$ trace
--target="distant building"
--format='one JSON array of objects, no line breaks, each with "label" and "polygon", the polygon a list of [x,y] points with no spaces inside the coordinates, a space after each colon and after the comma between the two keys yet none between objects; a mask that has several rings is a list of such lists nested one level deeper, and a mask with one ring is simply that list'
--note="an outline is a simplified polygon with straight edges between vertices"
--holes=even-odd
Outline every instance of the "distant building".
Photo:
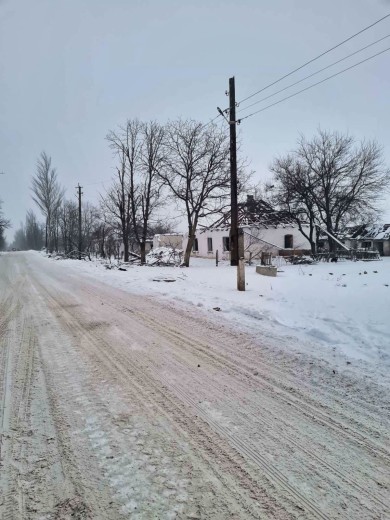
[{"label": "distant building", "polygon": [[[147,255],[150,252],[153,247],[153,240],[152,238],[148,238],[145,242],[145,251]],[[138,243],[134,244],[129,244],[129,251],[133,252],[134,253],[139,254],[140,250]],[[124,259],[124,245],[122,241],[119,247],[119,255],[120,259]]]},{"label": "distant building", "polygon": [[183,249],[183,238],[184,238],[183,234],[177,233],[168,233],[166,234],[158,234],[154,235],[153,240],[153,249],[161,247],[170,247],[173,249]]}]

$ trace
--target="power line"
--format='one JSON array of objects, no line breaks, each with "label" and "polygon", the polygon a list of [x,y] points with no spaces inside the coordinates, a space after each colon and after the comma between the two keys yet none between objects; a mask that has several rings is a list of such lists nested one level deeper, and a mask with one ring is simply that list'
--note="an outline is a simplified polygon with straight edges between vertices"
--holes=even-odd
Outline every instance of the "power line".
[{"label": "power line", "polygon": [[390,33],[372,43],[367,45],[352,53],[334,62],[327,66],[322,68],[315,72],[271,94],[247,106],[240,109],[239,112],[246,110],[270,98],[275,96],[280,93],[285,91],[294,86],[301,83],[306,80],[342,62],[351,57],[384,40],[390,37]]},{"label": "power line", "polygon": [[91,183],[85,184],[85,187],[95,185],[99,185],[104,184],[108,182],[109,182],[109,180],[105,180],[103,181],[99,181]]},{"label": "power line", "polygon": [[390,13],[383,17],[366,27],[365,27],[356,33],[327,50],[315,57],[311,59],[295,69],[278,79],[240,101],[239,100],[239,104],[251,98],[269,88],[274,85],[298,71],[310,64],[349,41],[359,35],[376,25],[387,18],[390,17]]},{"label": "power line", "polygon": [[264,111],[284,101],[289,99],[318,85],[323,83],[328,80],[335,77],[364,63],[390,50],[390,47],[389,47],[363,60],[328,77],[305,88],[298,91],[280,100],[250,114],[238,120],[241,121],[240,122],[256,114]]},{"label": "power line", "polygon": [[217,119],[222,116],[219,114],[212,119],[206,123],[201,126],[200,129],[206,128],[207,126],[211,124]]}]

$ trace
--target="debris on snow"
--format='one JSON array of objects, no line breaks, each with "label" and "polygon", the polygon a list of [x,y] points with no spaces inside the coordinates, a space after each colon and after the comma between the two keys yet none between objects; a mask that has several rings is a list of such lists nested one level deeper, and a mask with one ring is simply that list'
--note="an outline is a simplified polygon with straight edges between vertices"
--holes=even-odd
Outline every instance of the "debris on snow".
[{"label": "debris on snow", "polygon": [[160,247],[150,251],[146,257],[146,261],[147,265],[154,266],[179,266],[182,261],[182,250],[170,248],[171,247]]}]

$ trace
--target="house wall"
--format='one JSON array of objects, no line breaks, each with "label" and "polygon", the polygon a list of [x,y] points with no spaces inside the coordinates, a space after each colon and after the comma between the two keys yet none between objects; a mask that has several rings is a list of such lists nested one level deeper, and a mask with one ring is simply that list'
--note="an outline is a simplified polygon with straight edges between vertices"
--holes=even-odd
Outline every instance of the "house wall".
[{"label": "house wall", "polygon": [[[286,226],[263,228],[262,229],[246,227],[244,229],[244,239],[245,257],[249,259],[250,253],[253,256],[260,255],[262,251],[270,252],[276,256],[281,249],[285,250],[285,235],[292,235],[292,246],[291,251],[298,250],[310,250],[310,243],[300,232],[296,226]],[[224,238],[228,240],[230,228],[221,228],[198,232],[197,231],[196,236],[198,243],[198,251],[193,251],[192,255],[207,258],[215,258],[218,249],[219,258],[223,260],[228,260],[230,256],[229,250],[226,250]],[[212,238],[212,250],[209,250],[208,238]],[[186,246],[188,239],[184,236],[183,243],[183,250]]]},{"label": "house wall", "polygon": [[[217,249],[219,255],[219,259],[229,259],[229,250],[224,250],[223,242],[224,237],[229,238],[229,229],[214,229],[216,230],[199,231],[196,233],[196,237],[198,244],[198,250],[192,252],[192,256],[197,256],[205,258],[215,258]],[[184,235],[183,240],[183,249],[185,249],[187,245],[188,241],[188,235]],[[208,243],[208,238],[212,238],[212,250],[209,252]]]},{"label": "house wall", "polygon": [[[368,239],[362,240],[350,239],[348,238],[342,241],[349,249],[357,250],[355,249],[365,249],[376,250],[381,251],[381,247],[380,244],[383,244],[383,256],[390,256],[390,240],[385,239],[385,240]],[[369,247],[365,247],[365,244],[369,244],[371,245]]]},{"label": "house wall", "polygon": [[366,240],[361,240],[357,241],[357,247],[361,249],[366,249],[365,244],[369,242],[371,245],[369,249],[381,251],[381,247],[380,249],[379,243],[383,243],[383,256],[390,256],[390,240],[382,240],[368,239]]},{"label": "house wall", "polygon": [[385,240],[383,243],[383,252],[384,256],[390,256],[390,240]]},{"label": "house wall", "polygon": [[[261,254],[261,251],[269,252],[274,255],[278,254],[281,249],[288,253],[289,250],[294,251],[311,250],[310,243],[302,234],[297,227],[285,225],[284,226],[272,227],[258,229],[254,228],[245,228],[245,243],[246,257],[248,257],[251,252],[253,257],[254,256]],[[286,236],[292,237],[286,240]]]},{"label": "house wall", "polygon": [[175,249],[183,249],[183,234],[171,233],[173,234],[158,234],[154,235],[153,240],[153,249],[160,247],[171,247]]}]

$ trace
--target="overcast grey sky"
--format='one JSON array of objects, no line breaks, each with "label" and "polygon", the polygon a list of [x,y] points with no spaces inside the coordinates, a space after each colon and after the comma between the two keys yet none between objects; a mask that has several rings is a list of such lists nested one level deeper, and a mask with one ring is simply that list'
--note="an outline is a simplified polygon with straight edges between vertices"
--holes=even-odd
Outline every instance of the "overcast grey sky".
[{"label": "overcast grey sky", "polygon": [[[309,0],[195,0],[0,0],[0,172],[0,198],[4,200],[3,209],[14,226],[8,236],[10,240],[29,208],[36,210],[31,199],[30,185],[38,156],[43,149],[51,156],[61,182],[67,188],[67,198],[75,196],[77,182],[83,186],[85,199],[95,203],[112,174],[114,163],[105,139],[108,131],[125,122],[127,118],[154,119],[161,122],[181,116],[207,121],[217,114],[215,107],[228,105],[225,94],[230,76],[235,75],[237,100],[242,99],[335,44],[390,12],[390,3],[386,0],[329,0],[325,2]],[[390,51],[355,69],[246,120],[240,127],[244,153],[249,159],[258,179],[266,179],[271,158],[292,149],[300,132],[309,137],[319,128],[348,132],[358,138],[377,139],[383,146],[386,160],[390,165]],[[381,23],[277,86],[276,90],[390,33],[390,17]],[[292,90],[297,90],[390,46],[390,38]],[[382,220],[390,220],[389,200]],[[288,92],[267,102],[284,97]]]}]

